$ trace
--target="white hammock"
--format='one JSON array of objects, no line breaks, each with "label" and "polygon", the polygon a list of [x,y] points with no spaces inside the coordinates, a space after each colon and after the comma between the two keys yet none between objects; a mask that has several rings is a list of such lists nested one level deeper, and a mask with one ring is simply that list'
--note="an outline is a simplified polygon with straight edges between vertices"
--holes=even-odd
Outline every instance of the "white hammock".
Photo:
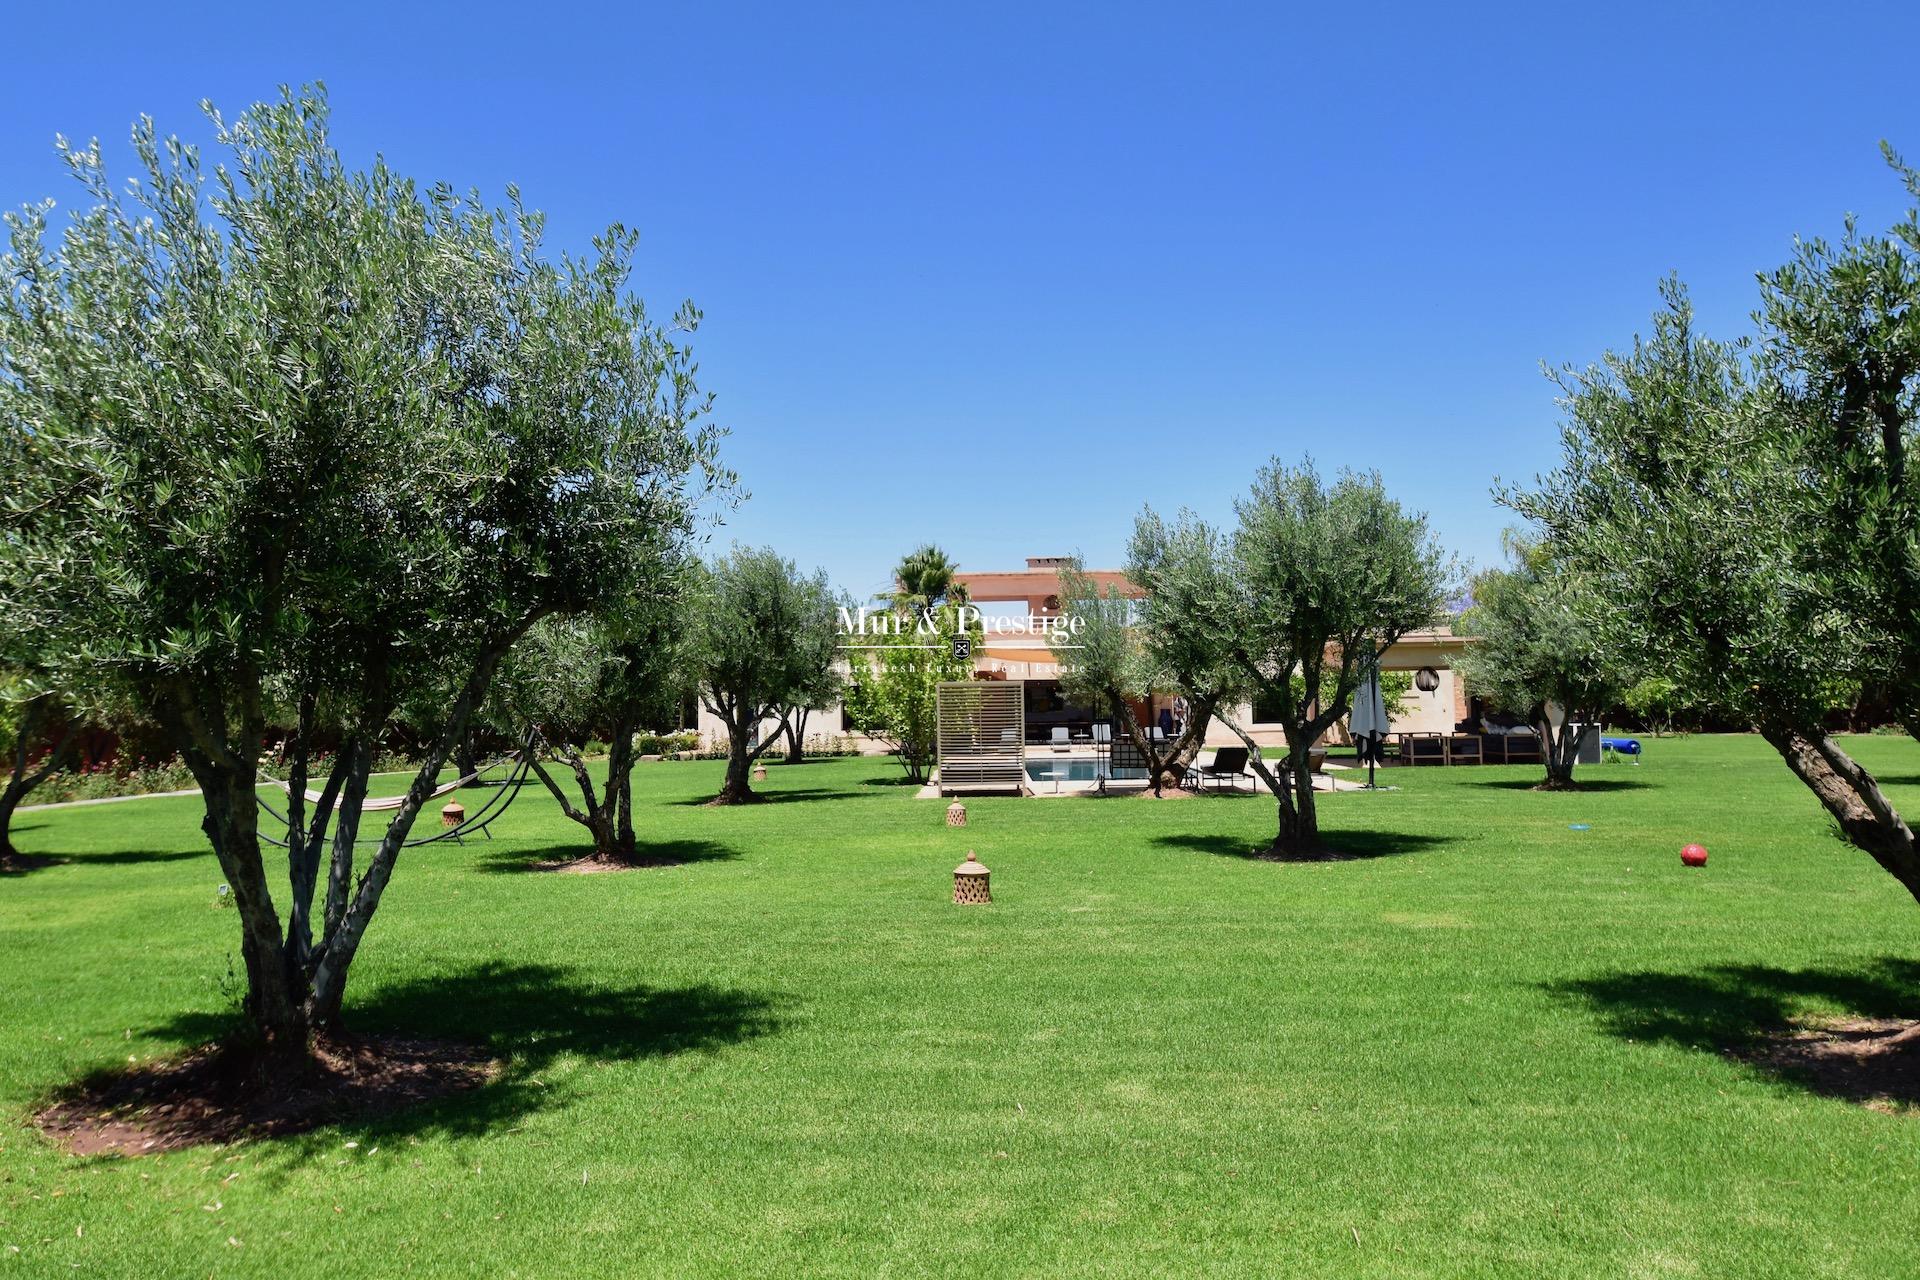
[{"label": "white hammock", "polygon": [[[464,787],[495,766],[491,764],[463,777],[441,785],[429,793],[425,800],[429,801]],[[371,812],[397,810],[406,803],[407,797],[403,794],[398,796],[364,799],[361,806],[362,812]],[[307,801],[316,806],[324,800],[324,792],[308,789],[303,792]],[[289,782],[268,777],[264,779],[290,795],[291,787]],[[334,807],[338,807],[337,798]]]}]

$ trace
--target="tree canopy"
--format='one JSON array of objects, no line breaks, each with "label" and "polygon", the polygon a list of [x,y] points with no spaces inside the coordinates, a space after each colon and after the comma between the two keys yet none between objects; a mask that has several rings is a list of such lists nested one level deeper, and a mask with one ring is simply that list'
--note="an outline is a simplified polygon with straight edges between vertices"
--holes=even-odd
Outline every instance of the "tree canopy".
[{"label": "tree canopy", "polygon": [[895,569],[897,591],[894,602],[902,608],[914,607],[921,608],[949,603],[964,603],[969,599],[965,584],[957,581],[958,566],[944,550],[928,542],[901,558]]},{"label": "tree canopy", "polygon": [[[1240,683],[1226,653],[1223,633],[1156,624],[1178,601],[1135,601],[1111,585],[1101,589],[1075,562],[1062,569],[1062,613],[1080,621],[1077,632],[1054,632],[1051,644],[1060,669],[1062,686],[1072,700],[1085,706],[1111,708],[1119,730],[1144,760],[1150,784],[1157,795],[1165,786],[1179,787],[1201,748],[1217,711],[1235,697]],[[1175,693],[1186,698],[1190,710],[1172,739],[1156,738],[1150,725],[1141,724],[1133,704],[1146,702],[1154,693]]]},{"label": "tree canopy", "polygon": [[[686,636],[689,570],[685,565],[662,565],[656,585],[646,594],[634,594],[594,614],[545,618],[513,647],[489,695],[486,711],[501,731],[515,735],[530,726],[535,735],[533,770],[569,818],[586,828],[593,841],[592,857],[607,864],[632,864],[640,858],[633,821],[632,777],[637,758],[633,741],[639,731],[677,725],[683,701],[693,690]],[[604,778],[596,780],[585,745],[599,735],[608,743]],[[571,797],[547,766],[548,760],[566,765],[577,792]]]},{"label": "tree canopy", "polygon": [[1316,852],[1319,842],[1309,751],[1321,734],[1346,715],[1367,664],[1409,632],[1438,623],[1454,569],[1421,515],[1406,512],[1387,495],[1378,475],[1344,471],[1327,485],[1310,462],[1289,468],[1277,460],[1261,470],[1249,492],[1236,503],[1237,527],[1227,536],[1187,513],[1170,525],[1149,510],[1135,523],[1128,576],[1149,593],[1144,619],[1164,664],[1183,663],[1201,671],[1224,662],[1248,692],[1276,709],[1288,744],[1284,779],[1264,760],[1246,727],[1222,716],[1248,746],[1251,763],[1276,796],[1280,822],[1274,850],[1287,856]]},{"label": "tree canopy", "polygon": [[[584,259],[546,257],[541,222],[511,187],[505,210],[439,186],[423,191],[381,162],[353,170],[329,143],[326,94],[315,86],[212,122],[223,162],[206,171],[197,149],[137,124],[138,181],[116,186],[98,145],[61,147],[90,202],[51,240],[48,203],[9,216],[10,250],[0,262],[0,425],[26,463],[6,492],[0,604],[59,666],[99,674],[166,730],[202,788],[209,837],[238,906],[251,1020],[270,1049],[299,1053],[310,1028],[336,1019],[349,968],[418,810],[510,646],[542,617],[590,611],[640,589],[669,546],[688,536],[699,499],[724,476],[681,331],[698,322],[690,306],[663,328],[627,290],[634,236],[615,225]],[[416,778],[363,864],[358,830],[374,739],[398,704],[432,688],[451,691]],[[292,725],[288,926],[282,931],[262,857],[254,794],[264,731],[275,720]],[[346,740],[311,807],[304,796],[316,733],[331,726]],[[313,912],[322,851],[331,835],[323,912]]]},{"label": "tree canopy", "polygon": [[698,618],[689,636],[689,656],[703,705],[726,726],[729,737],[728,767],[717,804],[746,803],[756,799],[749,782],[752,767],[780,738],[766,723],[819,688],[822,668],[834,661],[838,601],[823,570],[808,576],[771,548],[736,548],[710,565],[691,598]]},{"label": "tree canopy", "polygon": [[1885,689],[1911,731],[1920,725],[1920,479],[1908,464],[1920,427],[1920,177],[1888,154],[1917,203],[1889,235],[1865,235],[1850,220],[1840,241],[1804,240],[1786,266],[1762,277],[1758,332],[1750,342],[1720,343],[1698,334],[1684,289],[1668,281],[1650,333],[1588,368],[1561,370],[1563,463],[1534,486],[1507,490],[1504,500],[1546,530],[1556,550],[1591,583],[1599,603],[1594,619],[1617,649],[1640,655],[1640,674],[1672,678],[1698,706],[1754,724],[1815,794],[1845,834],[1920,899],[1920,854],[1911,831],[1872,777],[1826,731],[1827,716],[1866,689]]},{"label": "tree canopy", "polygon": [[1548,789],[1572,786],[1575,760],[1584,738],[1599,731],[1599,718],[1625,694],[1619,655],[1609,649],[1603,629],[1593,624],[1594,602],[1581,598],[1585,587],[1579,574],[1553,557],[1547,548],[1509,537],[1510,568],[1484,570],[1473,579],[1472,602],[1459,621],[1457,632],[1476,639],[1455,661],[1455,667],[1484,701],[1501,710],[1533,719],[1541,740]]}]

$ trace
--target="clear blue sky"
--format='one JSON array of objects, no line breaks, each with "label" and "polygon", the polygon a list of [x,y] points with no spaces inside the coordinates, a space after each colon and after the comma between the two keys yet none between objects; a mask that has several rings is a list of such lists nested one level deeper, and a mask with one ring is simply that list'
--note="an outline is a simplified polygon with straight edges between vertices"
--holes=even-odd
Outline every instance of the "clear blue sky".
[{"label": "clear blue sky", "polygon": [[1717,331],[1744,326],[1754,271],[1782,260],[1795,233],[1833,233],[1847,210],[1883,226],[1903,197],[1875,150],[1883,136],[1920,159],[1920,4],[1808,5],[1320,6],[1287,15],[1273,6],[736,6],[385,5],[25,6],[10,15],[0,95],[0,203],[72,196],[50,146],[56,131],[121,144],[137,112],[196,137],[202,96],[231,111],[287,82],[327,81],[343,152],[493,193],[517,180],[566,248],[617,218],[644,233],[638,287],[663,312],[684,296],[705,308],[701,363],[750,497],[718,537],[770,543],[858,592],[880,588],[901,551],[933,538],[971,569],[1018,567],[1025,555],[1073,552],[1114,565],[1141,504],[1219,515],[1269,454],[1373,467],[1465,557],[1494,560],[1504,519],[1486,495],[1492,476],[1529,477],[1556,456],[1555,410],[1538,362],[1585,362],[1645,324],[1660,275],[1679,271]]}]

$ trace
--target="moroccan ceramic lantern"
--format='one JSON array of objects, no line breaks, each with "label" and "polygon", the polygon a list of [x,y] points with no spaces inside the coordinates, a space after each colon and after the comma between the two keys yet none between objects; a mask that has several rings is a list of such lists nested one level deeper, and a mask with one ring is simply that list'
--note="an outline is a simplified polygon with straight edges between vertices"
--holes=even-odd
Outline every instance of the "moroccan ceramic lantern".
[{"label": "moroccan ceramic lantern", "polygon": [[753,778],[757,781],[765,781],[767,777],[767,768],[763,765],[756,765],[753,770]]},{"label": "moroccan ceramic lantern", "polygon": [[946,824],[953,827],[963,827],[967,825],[967,817],[966,808],[960,801],[956,800],[946,810]]},{"label": "moroccan ceramic lantern", "polygon": [[441,819],[443,827],[450,829],[457,827],[464,821],[466,810],[457,800],[448,802],[441,810]]},{"label": "moroccan ceramic lantern", "polygon": [[953,898],[954,904],[987,904],[991,902],[989,869],[977,861],[974,851],[969,850],[966,861],[955,868]]}]

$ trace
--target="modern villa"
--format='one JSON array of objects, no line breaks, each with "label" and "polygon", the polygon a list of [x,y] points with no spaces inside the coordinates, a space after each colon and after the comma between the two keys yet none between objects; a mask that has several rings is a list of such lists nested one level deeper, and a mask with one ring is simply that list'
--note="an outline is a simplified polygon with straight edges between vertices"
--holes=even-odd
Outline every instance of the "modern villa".
[{"label": "modern villa", "polygon": [[[1049,646],[1044,624],[993,630],[973,655],[975,678],[1024,682],[1026,735],[1031,742],[1047,741],[1058,727],[1077,740],[1090,736],[1091,726],[1106,713],[1070,704],[1061,688],[1059,664]],[[1451,664],[1466,642],[1445,626],[1409,635],[1384,654],[1383,670],[1431,673],[1432,690],[1416,688],[1389,712],[1396,732],[1448,734],[1472,713],[1471,699]],[[1061,616],[1061,571],[1070,561],[1067,557],[1029,557],[1023,570],[959,572],[955,579],[987,617],[1021,617],[1038,621]],[[808,734],[851,736],[862,751],[883,752],[883,744],[850,731],[841,706],[816,709],[808,724]],[[1279,725],[1258,706],[1241,705],[1230,713],[1262,746],[1280,746],[1285,741]],[[1136,702],[1132,710],[1143,726],[1179,719],[1182,709],[1172,695]],[[1118,570],[1089,570],[1084,573],[1098,586],[1135,599],[1145,595]],[[695,726],[707,740],[724,740],[725,726],[702,707]],[[1211,747],[1239,744],[1232,730],[1216,720],[1205,742]],[[771,735],[776,726],[769,720],[762,731]]]}]

